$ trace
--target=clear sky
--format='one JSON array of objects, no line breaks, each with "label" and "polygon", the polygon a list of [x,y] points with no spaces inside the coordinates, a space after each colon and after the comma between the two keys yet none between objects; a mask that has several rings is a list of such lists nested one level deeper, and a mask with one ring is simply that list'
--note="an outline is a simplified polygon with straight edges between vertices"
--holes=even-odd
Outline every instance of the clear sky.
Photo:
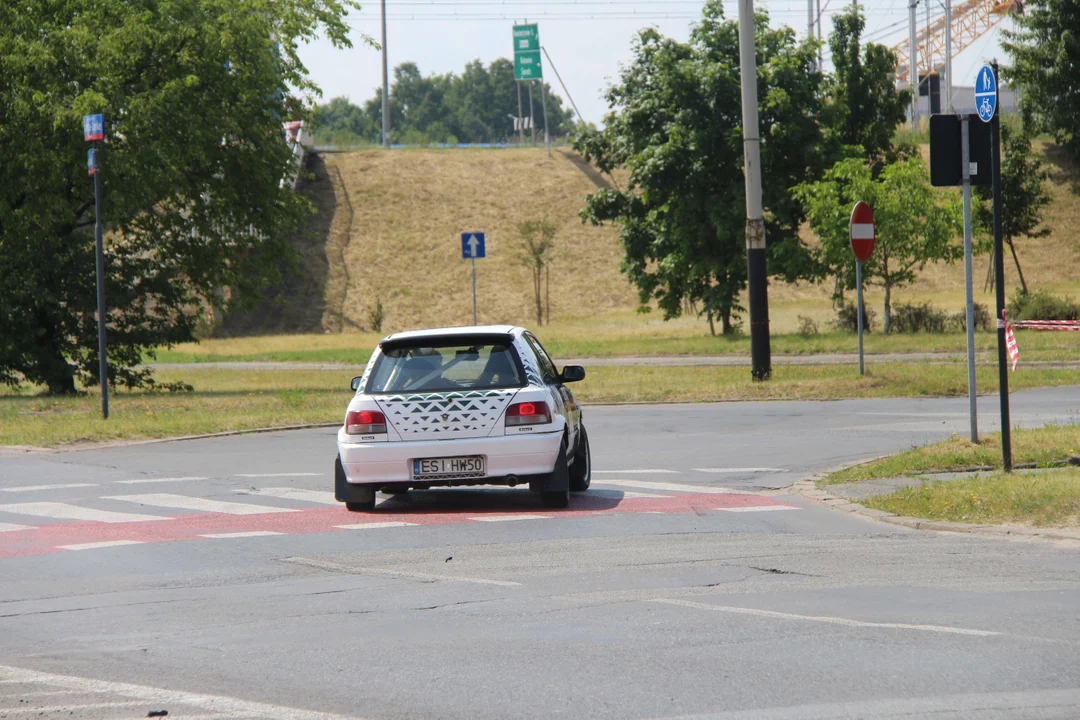
[{"label": "clear sky", "polygon": [[[603,91],[617,76],[620,65],[631,60],[631,41],[639,29],[653,24],[665,35],[685,41],[691,25],[700,15],[700,0],[548,0],[544,3],[515,0],[387,0],[388,50],[391,69],[401,62],[415,61],[423,74],[460,72],[468,61],[478,58],[486,64],[499,57],[512,57],[511,28],[515,21],[538,22],[541,44],[545,47],[567,86],[564,91],[544,57],[544,79],[565,101],[567,89],[586,120],[600,124],[606,109]],[[357,105],[370,98],[381,83],[381,53],[360,41],[363,34],[380,39],[380,5],[372,2],[350,17],[355,48],[341,52],[322,39],[302,49],[302,58],[327,99],[344,95]],[[863,5],[868,27],[863,38],[891,46],[907,39],[908,0],[873,0]],[[1010,21],[1006,19],[953,60],[956,85],[971,85],[977,66],[996,56],[1004,62],[998,41],[1001,27]],[[772,25],[791,25],[801,37],[807,33],[807,0],[769,0],[756,6],[769,11]],[[831,30],[830,17],[842,8],[835,0],[821,0],[825,37]],[[931,0],[931,20],[944,13],[940,0]],[[926,23],[926,0],[919,0],[919,24]],[[725,14],[737,17],[735,2],[725,2]]]}]

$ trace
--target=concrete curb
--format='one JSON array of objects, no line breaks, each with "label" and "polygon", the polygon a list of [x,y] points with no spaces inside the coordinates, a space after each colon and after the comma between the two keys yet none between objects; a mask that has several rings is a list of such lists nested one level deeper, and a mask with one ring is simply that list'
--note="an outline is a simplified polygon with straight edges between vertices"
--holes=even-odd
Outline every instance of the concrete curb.
[{"label": "concrete curb", "polygon": [[918,530],[927,530],[995,536],[999,537],[1003,536],[1080,541],[1080,530],[1054,528],[1044,529],[989,525],[980,525],[903,516],[866,507],[858,503],[831,494],[826,487],[817,487],[816,481],[835,471],[856,463],[846,465],[802,479],[790,486],[788,490],[813,501],[837,510],[848,512],[873,520]]}]

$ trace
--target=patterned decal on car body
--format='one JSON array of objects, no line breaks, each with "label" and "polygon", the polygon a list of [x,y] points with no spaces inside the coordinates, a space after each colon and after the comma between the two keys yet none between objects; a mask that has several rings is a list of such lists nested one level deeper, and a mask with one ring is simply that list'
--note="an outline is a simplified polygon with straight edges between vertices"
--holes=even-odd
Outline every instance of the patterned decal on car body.
[{"label": "patterned decal on car body", "polygon": [[513,396],[518,392],[518,388],[477,390],[379,396],[375,398],[393,427],[399,432],[403,439],[448,439],[456,437],[482,437],[488,435],[502,415]]}]

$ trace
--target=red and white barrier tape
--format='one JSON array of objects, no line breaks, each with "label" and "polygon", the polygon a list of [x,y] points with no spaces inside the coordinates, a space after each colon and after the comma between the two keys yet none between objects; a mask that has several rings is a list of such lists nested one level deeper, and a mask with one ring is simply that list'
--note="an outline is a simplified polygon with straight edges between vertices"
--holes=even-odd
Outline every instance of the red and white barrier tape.
[{"label": "red and white barrier tape", "polygon": [[997,323],[998,329],[1005,329],[1006,348],[1012,364],[1012,371],[1016,370],[1019,355],[1018,348],[1015,338],[1014,329],[1063,330],[1068,331],[1080,331],[1080,321],[1066,320],[1045,320],[1017,321],[1011,322],[1007,320],[1006,311],[1002,310],[1002,318]]}]

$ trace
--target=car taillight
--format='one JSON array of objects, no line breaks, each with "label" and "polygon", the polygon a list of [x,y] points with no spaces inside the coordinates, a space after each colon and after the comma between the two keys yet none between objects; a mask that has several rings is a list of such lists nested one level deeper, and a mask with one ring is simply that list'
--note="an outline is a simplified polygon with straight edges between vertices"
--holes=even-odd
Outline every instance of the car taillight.
[{"label": "car taillight", "polygon": [[531,425],[551,423],[551,415],[546,402],[524,402],[510,405],[507,410],[505,424],[511,426]]},{"label": "car taillight", "polygon": [[345,424],[346,433],[350,435],[358,435],[386,433],[386,423],[385,416],[379,411],[362,410],[360,411],[351,411],[347,413]]}]

